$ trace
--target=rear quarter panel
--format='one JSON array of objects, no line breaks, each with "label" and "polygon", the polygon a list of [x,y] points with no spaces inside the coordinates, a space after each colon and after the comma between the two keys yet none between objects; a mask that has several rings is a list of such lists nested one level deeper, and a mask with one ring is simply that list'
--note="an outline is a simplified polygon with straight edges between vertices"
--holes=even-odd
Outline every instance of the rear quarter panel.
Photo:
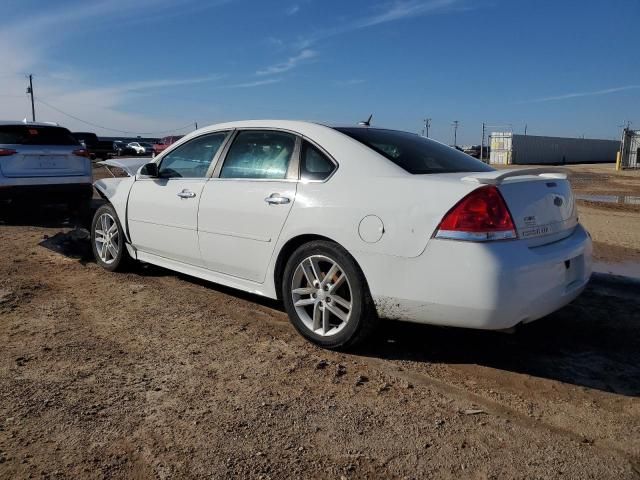
[{"label": "rear quarter panel", "polygon": [[[325,236],[337,242],[353,253],[358,251],[410,258],[420,256],[441,219],[452,206],[465,195],[477,187],[443,175],[416,176],[408,175],[389,177],[352,177],[338,173],[326,183],[300,183],[295,202],[279,241],[280,246],[296,236],[310,234]],[[376,215],[384,224],[384,232],[380,240],[374,243],[365,242],[359,235],[359,224],[367,215]]]}]

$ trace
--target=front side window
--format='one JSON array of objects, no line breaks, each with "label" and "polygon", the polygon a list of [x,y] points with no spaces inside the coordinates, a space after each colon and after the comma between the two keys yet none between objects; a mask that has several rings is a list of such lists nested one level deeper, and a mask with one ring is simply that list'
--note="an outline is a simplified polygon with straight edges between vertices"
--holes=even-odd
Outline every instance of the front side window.
[{"label": "front side window", "polygon": [[427,174],[465,172],[478,172],[493,171],[494,169],[480,161],[455,149],[412,133],[372,128],[358,128],[346,127],[336,129],[363,144],[382,155],[411,174]]},{"label": "front side window", "polygon": [[301,161],[300,172],[301,180],[317,180],[322,181],[329,177],[336,167],[332,161],[318,149],[310,143],[306,141],[303,141],[301,155]]},{"label": "front side window", "polygon": [[159,169],[159,176],[166,178],[201,178],[206,177],[209,168],[214,157],[222,145],[228,132],[218,132],[200,136],[191,140],[172,151],[162,158]]},{"label": "front side window", "polygon": [[295,145],[296,137],[289,133],[274,131],[258,131],[248,130],[239,132],[230,148],[220,173],[220,178],[259,179],[285,179]]}]

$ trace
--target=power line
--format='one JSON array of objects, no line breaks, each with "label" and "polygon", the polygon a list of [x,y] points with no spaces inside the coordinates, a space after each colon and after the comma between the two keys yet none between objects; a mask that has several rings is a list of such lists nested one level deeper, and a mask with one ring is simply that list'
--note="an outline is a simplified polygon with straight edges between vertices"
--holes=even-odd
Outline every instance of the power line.
[{"label": "power line", "polygon": [[175,132],[188,128],[193,126],[193,121],[181,127],[173,129],[163,131],[149,132],[137,132],[115,129],[107,127],[87,121],[76,116],[66,112],[50,104],[40,98],[36,97],[35,98],[36,101],[43,104],[56,111],[66,116],[91,126],[105,130],[124,134],[143,135],[157,135]]}]

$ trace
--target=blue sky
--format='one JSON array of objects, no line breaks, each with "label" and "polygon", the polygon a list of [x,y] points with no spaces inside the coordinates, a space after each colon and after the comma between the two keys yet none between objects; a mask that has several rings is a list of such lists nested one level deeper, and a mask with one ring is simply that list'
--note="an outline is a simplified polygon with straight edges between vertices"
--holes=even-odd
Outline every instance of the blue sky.
[{"label": "blue sky", "polygon": [[73,129],[92,130],[105,135],[118,135],[113,131],[90,126],[62,113],[112,129],[140,133],[169,131],[197,120],[200,126],[221,121],[252,118],[292,118],[337,123],[353,123],[374,113],[374,125],[419,132],[423,117],[432,117],[432,136],[446,142],[452,142],[452,120],[460,120],[459,143],[479,143],[482,121],[495,125],[510,124],[517,133],[527,125],[529,134],[618,138],[620,125],[627,119],[640,127],[640,62],[637,57],[640,4],[637,0],[586,1],[506,0],[302,0],[280,1],[220,0],[141,0],[79,1],[5,0],[0,28],[0,118],[21,119],[30,115],[30,105],[24,91],[26,73],[34,73],[38,119],[57,121]]}]

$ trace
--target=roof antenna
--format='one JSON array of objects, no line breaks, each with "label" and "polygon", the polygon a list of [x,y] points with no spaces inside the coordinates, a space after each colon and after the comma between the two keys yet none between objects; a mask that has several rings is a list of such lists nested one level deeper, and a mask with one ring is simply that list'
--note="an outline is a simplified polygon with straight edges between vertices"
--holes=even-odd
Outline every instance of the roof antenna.
[{"label": "roof antenna", "polygon": [[370,115],[366,121],[362,121],[358,122],[358,125],[363,126],[370,127],[370,125],[372,118],[373,114],[370,114]]}]

